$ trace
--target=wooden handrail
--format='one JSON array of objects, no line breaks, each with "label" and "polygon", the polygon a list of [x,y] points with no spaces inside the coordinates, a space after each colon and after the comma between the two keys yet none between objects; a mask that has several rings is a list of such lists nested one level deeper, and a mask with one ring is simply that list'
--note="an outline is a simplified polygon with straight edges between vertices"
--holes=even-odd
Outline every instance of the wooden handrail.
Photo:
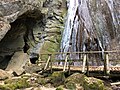
[{"label": "wooden handrail", "polygon": [[91,51],[79,52],[59,52],[47,53],[40,53],[40,55],[45,55],[52,54],[50,55],[54,54],[52,55],[63,54],[89,54],[102,53],[118,53],[119,52],[120,54],[120,50],[114,50],[112,51]]}]

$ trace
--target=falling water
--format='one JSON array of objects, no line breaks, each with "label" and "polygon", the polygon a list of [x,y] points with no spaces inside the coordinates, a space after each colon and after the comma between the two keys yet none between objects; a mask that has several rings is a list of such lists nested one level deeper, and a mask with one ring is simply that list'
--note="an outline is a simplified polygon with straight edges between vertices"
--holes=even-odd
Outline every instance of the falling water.
[{"label": "falling water", "polygon": [[[111,50],[113,49],[109,47],[112,47],[112,41],[116,41],[118,44],[115,45],[118,46],[120,45],[120,37],[120,1],[118,0],[67,0],[68,4],[68,9],[67,18],[64,31],[62,37],[61,45],[60,50],[62,52],[71,52],[90,51],[98,51]],[[72,58],[80,59],[80,55],[71,55],[71,59]],[[116,49],[118,49],[117,47]]]}]

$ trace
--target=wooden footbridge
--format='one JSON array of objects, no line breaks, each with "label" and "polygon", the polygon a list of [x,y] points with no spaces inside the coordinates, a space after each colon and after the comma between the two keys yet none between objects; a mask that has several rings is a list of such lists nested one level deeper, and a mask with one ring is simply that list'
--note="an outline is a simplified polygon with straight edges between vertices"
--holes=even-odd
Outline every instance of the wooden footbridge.
[{"label": "wooden footbridge", "polygon": [[[40,62],[41,62],[45,63],[44,70],[50,70],[52,72],[54,70],[64,71],[69,73],[74,72],[78,72],[83,73],[89,76],[120,76],[120,60],[119,56],[120,54],[120,50],[116,50],[118,51],[97,51],[81,52],[69,52],[63,53],[59,52],[53,53],[46,53],[48,54],[41,53],[40,56]],[[94,58],[90,59],[91,55],[95,57],[99,54],[103,54],[104,55],[103,59],[99,60],[94,60]],[[81,58],[77,60],[73,59],[70,58],[71,53],[72,54],[76,54],[81,56]],[[56,57],[60,55],[64,55],[65,56],[64,60],[62,59],[61,58],[60,60]],[[90,63],[94,63],[97,62],[96,66]],[[109,57],[112,57],[112,59],[109,59]],[[97,63],[101,63],[102,64],[99,64]],[[114,56],[115,58],[115,59],[113,58]],[[44,59],[48,58],[47,59],[47,60]]]}]

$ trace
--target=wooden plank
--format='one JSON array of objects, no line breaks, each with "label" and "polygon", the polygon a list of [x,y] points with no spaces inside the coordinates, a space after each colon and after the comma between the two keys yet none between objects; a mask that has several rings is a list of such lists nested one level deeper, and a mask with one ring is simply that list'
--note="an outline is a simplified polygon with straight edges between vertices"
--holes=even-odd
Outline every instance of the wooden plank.
[{"label": "wooden plank", "polygon": [[111,83],[111,85],[120,85],[120,82],[113,82],[115,83]]},{"label": "wooden plank", "polygon": [[63,68],[63,70],[64,72],[67,64],[68,54],[65,59],[65,62]]}]

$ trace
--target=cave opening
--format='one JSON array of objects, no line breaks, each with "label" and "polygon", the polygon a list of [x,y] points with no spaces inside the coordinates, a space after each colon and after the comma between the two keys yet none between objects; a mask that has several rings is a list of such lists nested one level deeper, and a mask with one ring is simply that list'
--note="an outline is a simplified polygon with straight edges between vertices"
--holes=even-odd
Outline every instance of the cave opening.
[{"label": "cave opening", "polygon": [[[10,23],[11,27],[11,28],[6,34],[2,40],[0,42],[0,63],[1,63],[0,67],[1,69],[5,69],[6,68],[8,64],[15,52],[20,52],[20,51],[24,53],[28,53],[28,55],[30,54],[29,51],[29,49],[35,45],[37,43],[35,39],[33,28],[37,26],[37,27],[41,25],[41,23],[44,27],[45,25],[45,21],[42,20],[45,18],[45,15],[43,14],[38,10],[33,10],[35,11],[29,11],[18,17],[14,22]],[[31,63],[35,63],[35,62],[34,58],[30,58]],[[40,29],[39,31],[37,31],[39,34]]]}]

